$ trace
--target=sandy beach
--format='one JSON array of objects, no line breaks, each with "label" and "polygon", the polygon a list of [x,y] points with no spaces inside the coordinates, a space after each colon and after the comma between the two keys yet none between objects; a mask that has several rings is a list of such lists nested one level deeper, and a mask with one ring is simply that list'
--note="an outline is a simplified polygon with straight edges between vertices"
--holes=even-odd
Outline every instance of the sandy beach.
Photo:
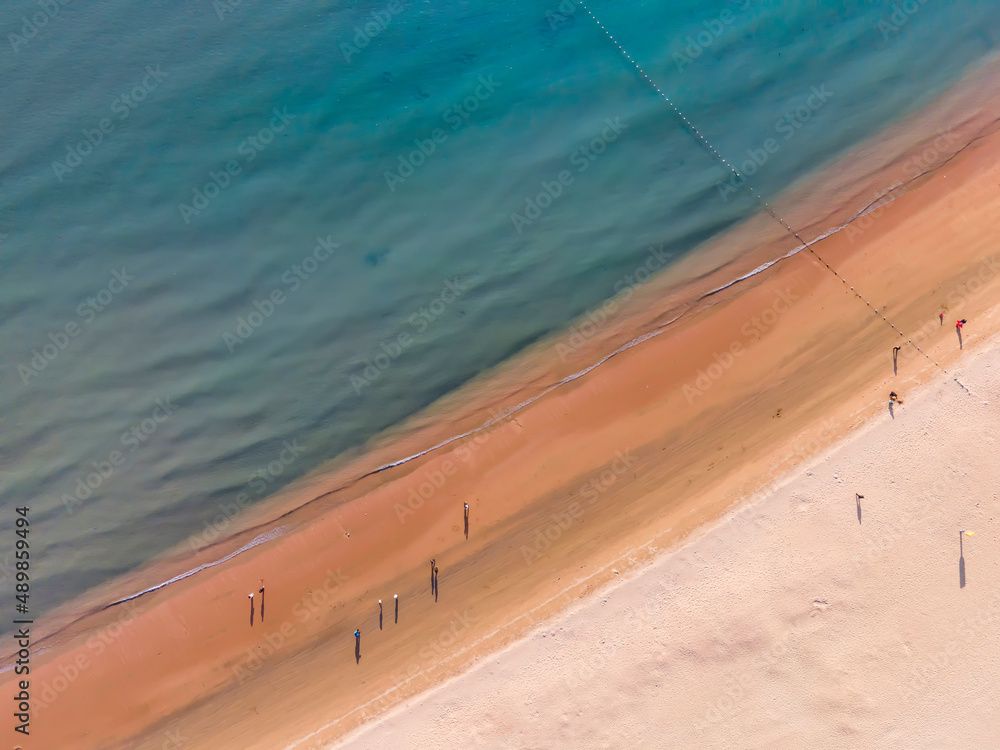
[{"label": "sandy beach", "polygon": [[941,377],[890,415],[884,412],[841,445],[810,462],[763,499],[743,506],[674,552],[635,570],[630,579],[610,586],[498,656],[482,659],[471,672],[360,731],[337,748],[679,748],[993,748],[1000,725],[1000,485],[996,460],[1000,419],[1000,349],[994,345],[962,363],[960,377],[972,393]]},{"label": "sandy beach", "polygon": [[[492,383],[484,380],[355,461],[304,481],[273,502],[239,514],[239,534],[190,548],[87,596],[53,616],[32,668],[39,713],[28,748],[322,748],[355,731],[350,747],[612,747],[642,743],[654,747],[986,747],[999,725],[996,487],[997,355],[989,339],[1000,331],[1000,134],[975,122],[967,147],[920,176],[911,190],[853,224],[687,310],[675,325],[655,327],[664,311],[649,309],[653,284],[560,362],[557,340],[539,349],[562,377],[608,353],[605,344],[632,330],[658,333],[557,389],[529,356]],[[493,414],[492,425],[401,465],[370,471],[482,424]],[[124,603],[103,605],[200,566],[199,572]],[[958,531],[976,531],[964,540],[965,586],[959,586]],[[267,609],[250,605],[264,579]],[[968,318],[961,348],[954,319]],[[905,402],[887,413],[890,389]],[[509,415],[501,408],[537,399]],[[432,589],[430,559],[440,568]]]}]

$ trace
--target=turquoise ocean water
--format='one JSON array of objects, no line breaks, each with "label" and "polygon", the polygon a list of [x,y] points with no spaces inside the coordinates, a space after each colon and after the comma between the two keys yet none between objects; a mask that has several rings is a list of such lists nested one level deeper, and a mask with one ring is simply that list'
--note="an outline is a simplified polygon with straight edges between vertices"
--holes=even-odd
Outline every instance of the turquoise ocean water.
[{"label": "turquoise ocean water", "polygon": [[[719,189],[727,176],[580,6],[550,1],[218,2],[8,0],[0,11],[0,560],[10,570],[15,505],[32,508],[33,609],[37,614],[182,542],[243,491],[257,503],[316,466],[358,446],[614,294],[613,285],[661,245],[678,258],[757,211],[749,197]],[[752,180],[767,198],[932,100],[1000,44],[1000,5],[993,2],[713,1],[592,2],[587,6],[722,153],[739,162],[766,153]]]}]

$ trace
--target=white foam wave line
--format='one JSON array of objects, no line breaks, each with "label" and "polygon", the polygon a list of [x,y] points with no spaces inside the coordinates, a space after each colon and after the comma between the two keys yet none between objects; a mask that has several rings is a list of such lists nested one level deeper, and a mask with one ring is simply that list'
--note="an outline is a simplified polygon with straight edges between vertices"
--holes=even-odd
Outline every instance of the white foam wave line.
[{"label": "white foam wave line", "polygon": [[613,357],[633,347],[665,332],[665,328],[681,317],[677,316],[665,324],[664,329],[645,334],[620,347],[594,364],[563,379],[554,384],[549,386],[540,393],[512,407],[505,408],[499,415],[488,420],[481,425],[447,439],[427,449],[374,469],[369,475],[402,465],[425,455],[456,441],[475,434],[490,427],[531,404],[558,388],[582,377],[603,364]]},{"label": "white foam wave line", "polygon": [[740,282],[751,278],[783,260],[793,256],[813,245],[849,227],[853,222],[894,201],[897,198],[875,205],[879,199],[903,183],[897,183],[878,196],[868,208],[854,217],[847,223],[830,229],[808,242],[798,246],[783,256],[763,264],[749,272],[721,286],[707,292],[705,296],[710,296],[726,289]]},{"label": "white foam wave line", "polygon": [[[458,435],[449,438],[427,449],[374,469],[369,475],[402,465],[428,454],[440,448],[486,429],[540,399],[552,391],[589,373],[616,355],[665,332],[667,327],[681,317],[677,316],[671,320],[660,330],[645,334],[620,347],[594,364],[551,385],[540,393],[514,406],[505,409],[498,415],[488,420],[481,425]],[[204,564],[156,585],[126,597],[110,602],[107,606],[122,604],[194,575],[202,571],[221,564],[252,548],[283,536],[288,528],[283,526],[259,535],[243,547],[216,561]]]},{"label": "white foam wave line", "polygon": [[708,291],[704,296],[710,296],[729,288],[740,282],[748,279],[760,273],[781,261],[794,255],[806,248],[806,245],[801,245],[785,255],[779,258],[761,265],[749,272],[721,286]]},{"label": "white foam wave line", "polygon": [[[36,657],[36,658],[48,652],[51,649],[43,647],[37,650],[32,650],[32,656]],[[16,666],[16,661],[12,661],[9,665],[0,668],[0,675],[11,670]],[[13,659],[17,655],[16,653],[10,657]]]},{"label": "white foam wave line", "polygon": [[163,582],[121,599],[111,602],[106,606],[112,606],[127,602],[189,577],[209,568],[222,564],[242,553],[284,535],[288,527],[282,526],[259,535],[242,547],[217,561],[206,563]]}]

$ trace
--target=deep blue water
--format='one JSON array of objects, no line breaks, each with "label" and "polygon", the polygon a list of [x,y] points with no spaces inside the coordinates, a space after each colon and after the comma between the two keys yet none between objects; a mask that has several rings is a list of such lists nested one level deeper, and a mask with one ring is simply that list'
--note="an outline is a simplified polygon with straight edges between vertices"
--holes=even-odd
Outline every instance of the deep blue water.
[{"label": "deep blue water", "polygon": [[[615,293],[612,286],[659,245],[679,257],[758,210],[748,196],[719,190],[726,174],[583,10],[567,2],[187,2],[107,0],[69,4],[7,0],[0,13],[0,276],[0,563],[10,560],[14,505],[31,507],[34,606],[43,610],[188,538],[243,491],[256,503],[296,477],[364,442]],[[716,147],[737,164],[766,152],[752,180],[766,198],[927,103],[998,46],[1000,5],[984,2],[869,2],[674,1],[625,3],[593,0],[588,7]]]}]

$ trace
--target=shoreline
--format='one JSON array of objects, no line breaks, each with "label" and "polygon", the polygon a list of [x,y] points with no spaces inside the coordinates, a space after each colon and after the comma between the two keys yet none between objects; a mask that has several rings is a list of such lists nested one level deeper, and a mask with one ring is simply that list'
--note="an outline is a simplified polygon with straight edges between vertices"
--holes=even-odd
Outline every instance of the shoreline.
[{"label": "shoreline", "polygon": [[[388,459],[385,463],[362,470],[352,476],[343,468],[321,468],[294,484],[277,496],[268,498],[257,506],[244,509],[247,515],[254,514],[257,519],[253,525],[238,532],[240,538],[252,530],[264,530],[235,551],[177,573],[169,579],[155,582],[143,589],[126,594],[120,594],[98,607],[104,609],[133,600],[141,596],[225,562],[236,555],[280,537],[273,526],[283,518],[294,513],[304,505],[349,489],[355,484],[383,471],[402,466],[492,427],[555,390],[585,376],[614,357],[653,338],[668,332],[669,326],[681,321],[685,315],[685,311],[655,328],[620,345],[609,354],[545,387],[539,392],[513,406],[507,407],[498,412],[490,411],[491,415],[485,422],[443,439],[430,446],[396,459]],[[1000,128],[1000,107],[997,107],[997,118],[986,125],[985,131],[975,135],[951,154],[939,153],[934,168],[918,172],[907,181],[894,183],[860,207],[845,222],[822,231],[815,237],[770,260],[766,260],[752,269],[701,293],[689,303],[689,308],[695,308],[709,298],[747,281],[818,243],[838,233],[856,231],[860,222],[870,215],[882,210],[910,190],[932,171],[943,168],[963,151]],[[284,501],[281,495],[300,494],[295,491],[299,485],[332,476],[344,476],[339,486],[326,490],[300,505],[286,505],[280,515],[275,516],[272,510],[273,506]],[[952,107],[960,106],[964,99],[981,88],[982,79],[994,66],[1000,72],[1000,58],[984,63],[961,83],[941,97],[943,102],[949,102]],[[390,451],[394,448],[392,436],[394,432],[408,430],[410,423],[440,417],[437,403],[390,429],[384,435],[376,437],[369,445],[359,449],[362,462],[372,446],[375,450]],[[516,354],[511,361],[496,368],[499,372],[533,357],[535,346]],[[813,183],[821,182],[829,170],[824,168],[821,173],[803,178],[799,193],[813,189]],[[897,124],[889,128],[886,134],[874,139],[879,145],[898,137],[896,131],[903,129]],[[149,561],[144,568],[159,566],[166,560],[172,560],[177,552],[168,552],[160,558]],[[932,118],[939,106],[935,104],[930,107],[931,112],[922,112],[910,119],[920,121]],[[463,387],[456,392],[442,397],[441,402],[464,398],[467,388]],[[228,539],[203,545],[202,549],[231,544],[238,536],[234,535]],[[567,330],[547,337],[543,345],[544,349],[549,348],[551,342],[565,337]],[[762,213],[748,220],[748,224],[756,222],[769,223],[773,220]],[[120,579],[96,588],[111,591],[121,587]],[[717,274],[742,258],[736,257],[714,269]],[[57,620],[65,619],[64,611],[67,607],[62,605],[52,613]],[[477,381],[491,381],[496,373],[491,372],[479,377]],[[66,624],[95,613],[98,609],[92,608]],[[725,242],[726,236],[707,243],[714,246]],[[850,154],[841,161],[849,162],[858,158],[858,154]],[[871,147],[868,143],[859,146],[858,153],[862,153]],[[689,279],[673,285],[685,288],[691,283]],[[738,227],[725,235],[738,234],[742,228]],[[331,465],[335,467],[342,461],[336,458]],[[605,306],[606,302],[593,308],[599,310]],[[568,330],[576,330],[577,322]],[[802,233],[809,232],[810,224]],[[349,465],[358,461],[349,459]],[[912,154],[905,162],[913,160]],[[891,195],[901,188],[901,193]],[[129,578],[133,573],[122,577]],[[794,186],[789,192],[795,192]]]},{"label": "shoreline", "polygon": [[[618,391],[638,387],[640,382],[649,379],[648,373],[657,373],[671,384],[680,383],[685,385],[690,378],[684,374],[711,366],[712,357],[728,348],[719,346],[732,338],[732,331],[740,330],[740,326],[731,327],[731,321],[742,320],[742,309],[748,306],[758,310],[766,310],[775,303],[766,299],[775,286],[792,279],[801,286],[802,294],[795,288],[798,299],[794,303],[809,300],[811,295],[829,301],[840,300],[841,290],[830,290],[830,279],[822,277],[826,270],[814,268],[803,262],[802,252],[789,256],[788,263],[773,269],[770,266],[751,277],[757,279],[757,284],[712,301],[712,304],[684,313],[681,317],[684,318],[676,328],[665,328],[641,342],[650,341],[653,337],[661,340],[656,345],[638,347],[635,343],[620,349],[586,370],[587,374],[609,361],[608,372],[599,371],[592,381],[573,384],[583,377],[578,376],[557,386],[537,386],[538,378],[533,376],[532,369],[521,362],[508,365],[505,370],[524,368],[519,374],[523,383],[526,379],[544,392],[528,400],[518,412],[527,425],[523,427],[510,411],[501,417],[485,431],[486,441],[474,451],[467,445],[474,441],[461,442],[463,438],[449,440],[445,445],[460,442],[450,451],[441,451],[441,455],[431,456],[427,450],[401,464],[400,461],[378,470],[379,477],[371,474],[352,480],[351,485],[358,495],[327,507],[318,507],[322,503],[307,507],[301,504],[289,512],[298,514],[284,537],[287,549],[277,550],[282,544],[260,545],[246,551],[240,558],[252,558],[257,560],[267,557],[271,562],[289,561],[289,566],[297,571],[291,580],[298,582],[292,585],[303,591],[303,584],[312,580],[315,583],[316,572],[300,560],[288,561],[293,550],[287,546],[312,550],[314,556],[331,561],[335,565],[338,558],[345,561],[349,558],[325,551],[336,539],[335,530],[328,529],[331,524],[340,526],[342,530],[350,522],[356,540],[367,535],[372,540],[378,536],[371,522],[365,522],[358,514],[365,515],[365,508],[387,523],[400,521],[392,506],[400,504],[400,497],[407,497],[406,488],[414,490],[423,486],[416,481],[434,470],[448,473],[446,469],[433,468],[447,462],[450,455],[454,466],[458,467],[447,476],[456,480],[450,486],[449,495],[468,496],[466,493],[477,494],[478,481],[475,476],[477,469],[492,465],[495,471],[515,471],[502,482],[484,475],[484,483],[494,488],[491,490],[494,501],[492,504],[476,505],[476,529],[485,528],[485,538],[474,547],[473,552],[464,556],[451,552],[458,543],[444,541],[452,534],[448,529],[449,525],[428,518],[424,512],[419,519],[413,519],[419,523],[406,529],[406,534],[402,534],[404,523],[397,523],[398,528],[390,530],[399,538],[400,550],[391,564],[375,549],[366,546],[362,555],[373,574],[371,579],[381,581],[386,587],[391,581],[401,586],[410,586],[415,592],[406,566],[419,557],[411,541],[408,543],[410,529],[416,529],[418,536],[430,541],[442,540],[447,553],[444,554],[451,555],[453,565],[464,577],[461,582],[469,594],[468,601],[482,603],[486,610],[494,612],[517,611],[515,602],[523,601],[511,591],[511,582],[504,582],[504,604],[485,608],[482,592],[474,594],[478,583],[474,579],[475,573],[470,570],[477,557],[499,562],[517,560],[517,556],[505,555],[499,551],[505,537],[517,538],[517,528],[537,529],[555,505],[558,512],[563,512],[565,492],[568,488],[571,496],[573,487],[588,473],[586,467],[600,472],[607,462],[604,459],[614,455],[614,450],[608,450],[609,445],[627,446],[631,441],[649,446],[652,442],[662,443],[662,436],[655,431],[662,430],[662,419],[655,428],[648,420],[629,420],[629,424],[621,425],[616,423],[626,421],[615,413],[646,414],[651,410],[673,415],[676,423],[676,414],[707,415],[704,439],[711,440],[712,427],[716,433],[726,424],[723,406],[747,390],[747,374],[735,384],[728,380],[718,387],[720,378],[711,380],[712,392],[698,395],[709,397],[700,410],[692,410],[690,400],[686,406],[660,386],[652,400],[632,396],[619,398],[616,403],[609,406],[603,397],[612,383]],[[656,469],[646,468],[651,478],[628,488],[631,505],[626,502],[635,523],[624,523],[595,507],[600,520],[610,528],[606,534],[598,533],[597,541],[602,542],[600,552],[593,551],[594,535],[580,533],[578,524],[573,532],[564,538],[575,545],[576,558],[589,560],[611,554],[615,549],[631,549],[628,546],[636,538],[635,526],[643,519],[660,527],[671,524],[666,533],[675,529],[674,523],[679,524],[681,539],[683,528],[697,529],[702,521],[711,517],[728,499],[739,498],[738,482],[733,486],[732,469],[729,480],[703,480],[693,490],[675,486],[679,496],[686,497],[687,505],[668,514],[662,508],[652,508],[648,502],[641,502],[655,485]],[[241,573],[251,565],[251,559],[239,559],[227,568],[196,582],[186,578],[176,582],[171,589],[150,595],[152,600],[148,612],[159,608],[160,617],[182,616],[195,611],[209,602],[217,602],[219,597],[229,597],[237,579],[246,578],[246,573]],[[912,204],[921,202],[913,198],[920,191],[921,186],[891,202],[878,217],[886,220],[878,228],[879,231],[864,230],[866,235],[859,247],[854,247],[853,241],[847,242],[841,231],[818,241],[834,245],[832,255],[839,263],[850,265],[859,255],[871,252],[871,245],[879,232],[891,231],[893,223],[905,224],[908,218],[917,215]],[[204,696],[213,696],[212,704],[227,693],[235,693],[227,699],[235,701],[233,705],[242,705],[243,701],[266,693],[243,690],[251,697],[238,697],[236,694],[243,683],[234,688],[231,684],[231,666],[226,666],[234,658],[231,647],[221,661],[218,655],[210,656],[202,651],[203,660],[190,656],[185,661],[213,674],[209,681],[214,686]],[[806,327],[783,317],[753,343],[753,348],[767,347],[771,353],[780,352],[778,359],[796,357],[780,351],[781,347],[776,348],[775,339],[782,338],[786,344],[790,341],[807,344],[807,349],[814,346],[815,330],[804,330]],[[297,646],[288,645],[289,662],[297,660],[292,656],[313,651],[324,634],[339,632],[340,626],[337,623],[347,615],[318,617],[319,625],[309,625],[304,621],[296,633]],[[461,404],[456,405],[465,396],[446,399],[442,409],[420,415],[414,421],[416,424],[408,434],[406,429],[401,430],[403,436],[395,445],[410,446],[435,433],[421,429],[421,421],[440,420],[447,429],[453,423],[446,418],[450,410],[462,414]],[[275,506],[291,507],[329,478],[327,476],[310,477],[295,488],[287,500],[266,503],[267,508],[260,507],[247,511],[246,523],[265,522],[265,518],[273,518]],[[524,602],[526,608],[531,601],[541,600],[540,608],[544,612],[551,599],[547,600],[542,595],[551,582],[546,582],[556,571],[568,570],[567,565],[574,556],[565,550],[560,558],[550,564],[551,575],[539,575],[538,569],[530,570],[530,577],[533,578],[530,597]],[[89,616],[93,622],[80,621],[60,634],[64,641],[54,644],[54,650],[65,649],[65,653],[71,653],[77,640],[77,651],[86,628],[101,627],[103,618],[105,628],[109,619],[99,613]],[[858,330],[869,329],[868,338],[884,336],[882,332],[870,329],[870,320],[849,307],[858,303],[848,297],[839,304],[846,306],[841,312],[847,321],[857,320]],[[761,464],[767,464],[767,451],[750,452],[753,462],[741,459],[746,464],[734,476],[752,484],[755,471],[758,472]],[[337,608],[344,608],[347,601],[359,603],[375,596],[362,591],[363,584],[346,584],[342,593],[344,601]],[[617,326],[605,333],[605,338],[588,342],[586,349],[597,348],[607,338],[630,328],[633,318],[627,314],[617,321]],[[170,631],[170,625],[153,624],[147,616],[140,641],[148,644],[163,627]],[[531,500],[505,501],[503,484],[517,485]],[[681,368],[668,366],[665,370],[662,352],[682,352],[685,355]],[[611,433],[601,446],[593,445],[597,441],[581,436],[587,433],[587,425]],[[237,625],[228,623],[228,617],[216,613],[213,628],[222,628],[221,632],[235,634],[230,630]],[[489,406],[469,409],[458,421],[468,425]],[[597,412],[590,420],[566,422],[565,413]],[[704,463],[705,442],[688,450],[697,459],[691,466]],[[729,489],[722,493],[723,501],[700,503],[700,500],[727,485]],[[446,504],[435,488],[425,502],[442,509]],[[129,723],[133,727],[150,724],[149,717],[129,715]],[[648,300],[659,290],[654,281],[638,293]],[[771,430],[772,452],[784,441],[783,432]],[[755,366],[754,377],[767,377],[774,367]],[[66,695],[60,697],[60,703],[71,697],[71,692],[85,705],[87,702],[76,689],[66,691]],[[547,424],[547,421],[561,421],[564,425],[557,436]],[[367,456],[370,462],[388,450],[384,445]],[[944,186],[937,188],[934,203],[940,202],[941,196],[949,194]],[[996,135],[986,137],[992,153],[996,153]],[[649,467],[654,456],[637,457],[637,461]],[[904,316],[908,321],[922,319],[920,315],[913,319],[912,311],[907,312],[904,300]],[[797,424],[805,430],[810,418],[799,416]],[[864,381],[875,371],[870,368],[864,374],[865,377],[855,377],[856,383]],[[111,675],[99,675],[103,670],[88,671],[88,675],[110,679]],[[547,462],[530,454],[539,450],[548,456]],[[419,638],[415,642],[412,636],[401,645],[420,646]],[[973,165],[965,164],[964,171],[974,175],[978,171]],[[280,665],[272,663],[266,665],[266,672],[276,672]],[[778,328],[791,329],[783,337],[775,337]],[[552,347],[553,341],[547,341],[539,350],[545,352]],[[134,577],[149,576],[156,564]],[[810,395],[799,393],[799,401],[809,403]],[[765,352],[753,359],[763,362],[768,360]],[[541,473],[548,462],[550,475],[544,478]],[[467,459],[460,459],[459,449],[466,448]],[[668,443],[676,443],[679,437],[675,430],[672,433],[673,440],[668,440]],[[735,377],[740,374],[727,369],[723,374]],[[497,643],[488,643],[485,650],[495,650]],[[746,423],[754,423],[754,413],[746,417]],[[379,680],[377,674],[366,673],[371,680]],[[204,637],[209,637],[210,629],[201,628]],[[204,589],[201,594],[213,594],[207,599],[199,595],[199,589]],[[240,537],[235,537],[228,544],[238,544]],[[926,372],[918,371],[916,376],[926,378]],[[631,439],[632,432],[643,436],[634,440]],[[331,513],[341,512],[340,517],[328,517]],[[246,535],[256,528],[251,525],[249,530],[240,533]],[[809,366],[798,362],[799,371]],[[570,588],[583,586],[586,582],[573,584]],[[712,471],[715,462],[709,463],[707,471]],[[292,544],[291,537],[298,537],[298,544]],[[286,682],[290,673],[287,670],[282,678]],[[42,668],[46,670],[53,659],[50,659]],[[283,602],[290,605],[296,596]],[[261,679],[255,678],[259,692]],[[726,459],[741,454],[726,454]],[[748,346],[750,341],[735,342]],[[720,324],[720,316],[729,316]],[[740,360],[743,364],[749,362],[746,358]],[[523,435],[528,430],[533,437]],[[132,637],[132,628],[128,631],[128,637]],[[337,477],[344,469],[334,472]],[[696,513],[697,519],[687,517]],[[470,637],[475,634],[470,626]],[[237,649],[237,660],[242,652]],[[794,368],[788,370],[791,378]],[[554,390],[564,384],[558,393]],[[437,451],[441,445],[429,450]],[[625,357],[618,357],[618,354],[628,354]],[[509,635],[508,640],[519,636]],[[973,260],[968,263],[972,266],[976,263]],[[619,488],[626,484],[623,479]],[[912,330],[918,330],[914,323]],[[827,404],[833,399],[827,397]],[[349,468],[354,462],[347,462]],[[358,504],[357,508],[351,507],[353,504]],[[475,615],[482,620],[483,615]],[[122,686],[121,691],[129,690]]]}]

